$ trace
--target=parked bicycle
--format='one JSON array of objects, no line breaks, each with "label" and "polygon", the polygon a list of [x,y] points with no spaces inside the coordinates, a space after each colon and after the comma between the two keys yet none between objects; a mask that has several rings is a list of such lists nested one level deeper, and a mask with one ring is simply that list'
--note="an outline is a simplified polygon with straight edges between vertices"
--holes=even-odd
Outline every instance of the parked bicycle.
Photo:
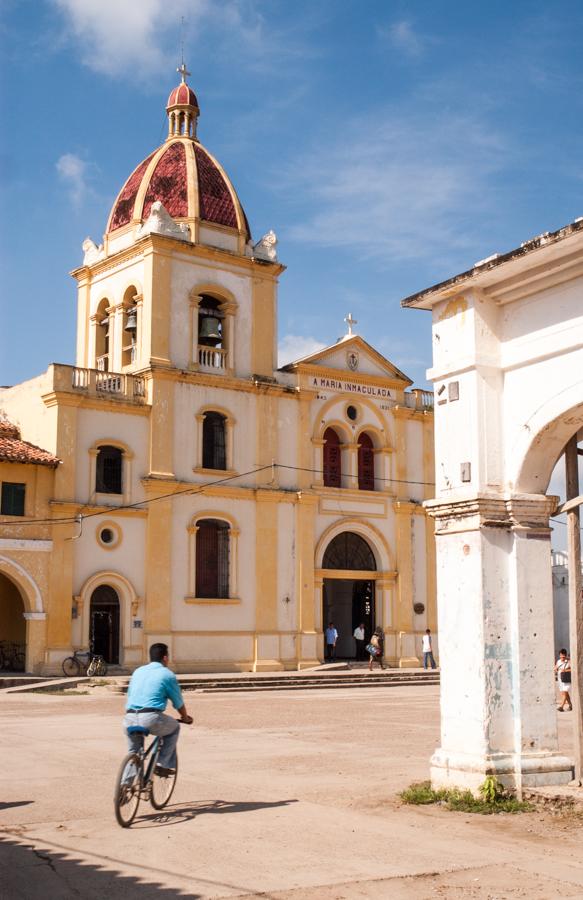
[{"label": "parked bicycle", "polygon": [[2,640],[0,643],[0,670],[11,671],[19,671],[23,672],[25,669],[25,645],[21,643]]},{"label": "parked bicycle", "polygon": [[74,651],[74,655],[64,659],[62,665],[62,669],[65,675],[69,677],[74,677],[83,674],[89,676],[105,676],[108,670],[106,662],[103,656],[98,654],[94,654],[90,651]]},{"label": "parked bicycle", "polygon": [[122,762],[115,785],[114,802],[116,818],[120,826],[127,828],[131,825],[136,815],[140,799],[149,800],[154,809],[161,810],[168,804],[176,784],[178,761],[174,770],[168,774],[159,774],[157,764],[160,748],[160,737],[156,736],[144,751],[145,738],[151,733],[144,726],[131,726],[126,729],[128,734],[139,735],[142,739],[142,747],[137,751],[130,751]]}]

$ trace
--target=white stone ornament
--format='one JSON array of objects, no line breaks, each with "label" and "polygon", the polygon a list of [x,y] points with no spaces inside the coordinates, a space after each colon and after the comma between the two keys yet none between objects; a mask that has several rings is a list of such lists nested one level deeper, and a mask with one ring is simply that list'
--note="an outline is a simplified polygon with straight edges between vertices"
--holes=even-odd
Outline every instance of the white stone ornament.
[{"label": "white stone ornament", "polygon": [[83,262],[84,265],[90,265],[99,260],[105,258],[105,253],[102,243],[98,246],[90,237],[86,237],[82,245],[82,249],[84,253]]},{"label": "white stone ornament", "polygon": [[273,230],[269,230],[253,247],[254,255],[256,258],[271,262],[277,262],[277,253],[276,246],[278,242],[276,235]]},{"label": "white stone ornament", "polygon": [[177,224],[167,211],[161,201],[155,201],[152,205],[149,217],[138,229],[135,237],[140,238],[152,233],[159,234],[181,240],[190,241],[190,231],[189,226],[185,223]]}]

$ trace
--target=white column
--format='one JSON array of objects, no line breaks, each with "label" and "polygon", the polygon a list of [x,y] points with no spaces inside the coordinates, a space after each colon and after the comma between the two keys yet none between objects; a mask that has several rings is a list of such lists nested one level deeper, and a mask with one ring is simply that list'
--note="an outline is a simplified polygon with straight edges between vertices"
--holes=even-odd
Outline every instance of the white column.
[{"label": "white column", "polygon": [[429,514],[436,519],[436,544],[441,677],[441,744],[430,761],[433,786],[461,786],[476,790],[488,774],[495,774],[505,785],[519,789],[524,785],[567,783],[572,777],[571,761],[559,754],[553,672],[553,635],[547,624],[552,621],[552,597],[549,518],[555,500],[537,495],[526,495],[513,499],[475,495],[464,499],[435,500],[428,503]]}]

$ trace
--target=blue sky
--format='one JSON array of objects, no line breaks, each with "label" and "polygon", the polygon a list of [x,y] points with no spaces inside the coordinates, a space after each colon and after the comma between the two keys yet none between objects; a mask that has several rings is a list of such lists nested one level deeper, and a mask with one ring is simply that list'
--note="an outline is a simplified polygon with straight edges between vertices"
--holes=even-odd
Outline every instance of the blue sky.
[{"label": "blue sky", "polygon": [[198,136],[229,172],[247,212],[255,239],[272,227],[279,237],[279,257],[289,268],[280,281],[279,333],[286,359],[332,342],[346,330],[342,319],[350,310],[359,322],[357,330],[421,386],[430,360],[430,314],[400,309],[400,298],[467,268],[485,256],[508,249],[541,232],[557,228],[583,213],[582,65],[583,7],[566,2],[385,2],[346,0],[188,0],[4,0],[2,7],[2,180],[0,384],[11,384],[43,371],[51,361],[74,362],[76,294],[68,272],[82,262],[81,243],[87,235],[100,242],[111,204],[129,172],[165,138],[165,103],[180,61],[180,18],[184,16],[185,57],[201,107]]}]

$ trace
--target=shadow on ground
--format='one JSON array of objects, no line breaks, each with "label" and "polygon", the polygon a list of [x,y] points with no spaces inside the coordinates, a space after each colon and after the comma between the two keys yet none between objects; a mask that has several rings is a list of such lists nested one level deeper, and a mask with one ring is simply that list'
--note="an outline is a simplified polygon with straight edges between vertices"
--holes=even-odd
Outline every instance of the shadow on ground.
[{"label": "shadow on ground", "polygon": [[160,812],[140,816],[138,810],[138,815],[132,826],[133,829],[180,824],[206,814],[226,814],[249,812],[261,809],[269,809],[286,806],[300,801],[295,799],[290,800],[271,802],[237,802],[218,800],[208,803],[186,804],[182,803],[171,806]]}]

